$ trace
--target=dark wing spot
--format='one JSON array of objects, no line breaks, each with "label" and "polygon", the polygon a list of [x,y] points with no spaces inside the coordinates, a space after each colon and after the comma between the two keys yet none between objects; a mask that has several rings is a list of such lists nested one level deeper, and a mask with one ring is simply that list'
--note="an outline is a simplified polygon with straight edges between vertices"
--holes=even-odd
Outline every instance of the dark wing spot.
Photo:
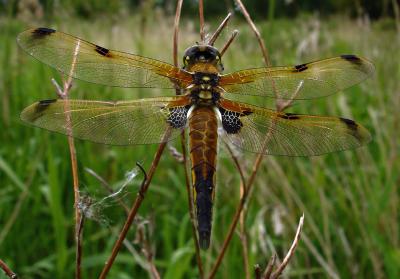
[{"label": "dark wing spot", "polygon": [[42,116],[44,111],[48,109],[49,106],[57,101],[57,99],[50,99],[46,100],[43,100],[38,102],[34,107],[34,112],[28,114],[28,117],[25,116],[27,121],[29,122],[33,122],[35,121]]},{"label": "dark wing spot", "polygon": [[358,124],[352,120],[344,118],[338,118],[344,123],[345,123],[348,129],[352,135],[353,136],[360,141],[362,141],[363,140],[361,135],[359,133],[358,128]]},{"label": "dark wing spot", "polygon": [[48,105],[57,101],[57,99],[45,99],[47,100],[43,100],[39,101],[38,105],[44,106],[48,106]]},{"label": "dark wing spot", "polygon": [[38,115],[39,114],[46,110],[50,105],[51,104],[56,102],[58,100],[56,99],[49,99],[47,100],[43,100],[39,101],[35,107],[35,111]]},{"label": "dark wing spot", "polygon": [[287,113],[283,114],[277,115],[281,118],[289,120],[295,120],[300,119],[300,116],[298,114]]},{"label": "dark wing spot", "polygon": [[32,33],[35,38],[41,38],[49,35],[56,32],[56,30],[48,28],[44,28],[43,27],[35,29],[34,29]]},{"label": "dark wing spot", "polygon": [[355,55],[341,55],[341,58],[345,60],[358,65],[362,64],[362,62],[360,58]]},{"label": "dark wing spot", "polygon": [[294,72],[301,72],[308,69],[308,68],[307,64],[302,64],[294,66],[295,70],[294,68]]},{"label": "dark wing spot", "polygon": [[346,125],[350,130],[355,131],[356,131],[358,126],[357,123],[352,120],[344,118],[340,118],[341,121],[346,124]]},{"label": "dark wing spot", "polygon": [[96,47],[95,51],[101,55],[104,56],[109,57],[111,56],[109,52],[110,52],[110,50],[106,48],[96,45]]}]

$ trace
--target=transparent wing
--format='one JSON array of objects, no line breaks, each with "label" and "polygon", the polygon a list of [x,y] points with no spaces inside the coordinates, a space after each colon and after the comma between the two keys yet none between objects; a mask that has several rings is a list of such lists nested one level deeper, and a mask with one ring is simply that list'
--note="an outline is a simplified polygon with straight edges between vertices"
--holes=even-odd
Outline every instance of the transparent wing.
[{"label": "transparent wing", "polygon": [[185,87],[191,83],[192,77],[190,73],[166,63],[156,60],[140,56],[107,49],[67,34],[46,28],[29,29],[23,32],[18,35],[17,41],[21,48],[34,57],[46,64],[70,76],[86,81],[106,85],[122,87],[165,88]]},{"label": "transparent wing", "polygon": [[[309,99],[327,96],[356,84],[362,81],[374,73],[374,67],[372,63],[365,59],[354,55],[341,55],[343,56],[318,61],[299,65],[292,67],[274,67],[243,70],[221,76],[219,84],[229,93],[236,94],[260,96],[277,97],[284,99]],[[295,96],[292,95],[296,92]]]},{"label": "transparent wing", "polygon": [[[179,97],[151,98],[140,100],[116,102],[73,100],[66,101],[62,100],[46,100],[35,103],[24,109],[21,115],[21,119],[26,122],[35,126],[81,139],[105,144],[118,145],[126,145],[160,143],[176,137],[186,125],[186,115],[190,100],[183,96]],[[164,137],[168,129],[169,137]]]},{"label": "transparent wing", "polygon": [[[365,128],[351,120],[342,118],[281,113],[258,107],[226,100],[222,100],[220,106],[223,127],[226,132],[226,137],[235,145],[247,151],[258,153],[277,155],[298,156],[310,156],[360,147],[370,141],[371,137],[369,133]],[[264,143],[266,147],[264,150]]]}]

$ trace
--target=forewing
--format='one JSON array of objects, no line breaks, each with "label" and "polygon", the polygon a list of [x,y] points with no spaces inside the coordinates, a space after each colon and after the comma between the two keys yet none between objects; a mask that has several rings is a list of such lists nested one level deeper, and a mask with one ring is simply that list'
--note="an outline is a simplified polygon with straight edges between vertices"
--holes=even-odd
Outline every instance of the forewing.
[{"label": "forewing", "polygon": [[187,112],[189,108],[189,98],[183,97],[150,98],[141,100],[115,102],[95,101],[73,100],[48,100],[37,102],[24,109],[21,115],[21,119],[26,122],[35,126],[81,139],[105,144],[118,145],[124,145],[147,144],[164,142],[176,137],[186,125]]},{"label": "forewing", "polygon": [[351,120],[342,118],[281,113],[258,107],[226,100],[220,102],[220,108],[223,127],[226,133],[226,137],[235,145],[247,151],[275,155],[298,156],[311,156],[360,147],[370,141],[370,134],[365,128]]},{"label": "forewing", "polygon": [[122,87],[165,88],[183,88],[190,84],[192,80],[191,74],[172,65],[156,60],[140,56],[107,49],[67,34],[46,28],[37,28],[28,30],[19,34],[17,38],[18,45],[28,53],[42,62],[70,76],[86,81],[106,85]]},{"label": "forewing", "polygon": [[221,76],[219,85],[225,89],[227,93],[260,96],[266,96],[284,99],[309,99],[327,96],[356,84],[362,81],[374,73],[374,67],[371,62],[363,58],[352,55],[341,55],[343,56],[318,61],[299,65],[291,67],[270,67],[244,70]]}]

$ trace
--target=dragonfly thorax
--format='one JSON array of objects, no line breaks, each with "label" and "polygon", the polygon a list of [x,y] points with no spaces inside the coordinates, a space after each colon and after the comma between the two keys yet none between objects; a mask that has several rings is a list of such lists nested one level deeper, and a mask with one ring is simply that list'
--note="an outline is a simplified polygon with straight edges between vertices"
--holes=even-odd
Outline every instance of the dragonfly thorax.
[{"label": "dragonfly thorax", "polygon": [[189,94],[192,100],[193,104],[200,105],[205,105],[210,106],[215,105],[218,103],[221,94],[213,86],[207,85],[201,84],[203,85],[195,85],[189,92]]}]

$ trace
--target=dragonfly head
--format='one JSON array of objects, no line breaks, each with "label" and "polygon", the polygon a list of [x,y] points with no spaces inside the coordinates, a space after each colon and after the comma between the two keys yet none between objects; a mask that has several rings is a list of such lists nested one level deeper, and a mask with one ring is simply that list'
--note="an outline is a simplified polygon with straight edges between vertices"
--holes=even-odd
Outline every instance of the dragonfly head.
[{"label": "dragonfly head", "polygon": [[213,68],[218,72],[222,72],[224,68],[221,61],[221,56],[219,52],[215,47],[208,45],[196,45],[186,49],[183,57],[184,69],[191,71],[195,69],[209,66]]}]

